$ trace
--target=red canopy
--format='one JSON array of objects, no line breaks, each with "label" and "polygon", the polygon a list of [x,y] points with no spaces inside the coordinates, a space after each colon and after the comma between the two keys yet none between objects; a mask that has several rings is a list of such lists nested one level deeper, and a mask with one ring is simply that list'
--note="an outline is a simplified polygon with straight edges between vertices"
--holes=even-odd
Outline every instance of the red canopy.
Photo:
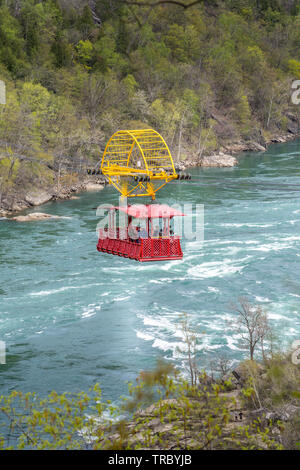
[{"label": "red canopy", "polygon": [[177,210],[172,208],[165,204],[155,204],[151,205],[135,204],[137,205],[115,207],[116,210],[120,210],[131,216],[135,218],[145,219],[152,218],[165,218],[163,217],[170,218],[176,216],[184,216],[184,214]]}]

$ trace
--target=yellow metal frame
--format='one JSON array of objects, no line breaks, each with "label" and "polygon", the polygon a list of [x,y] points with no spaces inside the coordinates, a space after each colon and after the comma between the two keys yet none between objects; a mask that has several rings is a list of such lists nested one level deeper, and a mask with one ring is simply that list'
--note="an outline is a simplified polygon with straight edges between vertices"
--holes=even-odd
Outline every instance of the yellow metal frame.
[{"label": "yellow metal frame", "polygon": [[[178,178],[170,151],[163,137],[156,131],[152,129],[145,129],[141,130],[121,130],[115,133],[109,140],[104,151],[101,164],[101,169],[110,184],[112,184],[124,197],[139,197],[150,196],[155,199],[156,192],[169,182]],[[135,177],[148,177],[150,181],[144,182],[137,182]]]}]

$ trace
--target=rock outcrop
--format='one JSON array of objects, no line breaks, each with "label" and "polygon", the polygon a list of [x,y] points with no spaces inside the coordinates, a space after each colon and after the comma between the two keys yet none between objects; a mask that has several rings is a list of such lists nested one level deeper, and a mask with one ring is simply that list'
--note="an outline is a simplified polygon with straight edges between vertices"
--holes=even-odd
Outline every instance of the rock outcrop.
[{"label": "rock outcrop", "polygon": [[14,217],[9,219],[9,220],[13,220],[19,222],[39,221],[44,220],[54,219],[58,219],[60,217],[53,215],[44,213],[34,212],[36,213],[32,213],[25,215],[16,216]]},{"label": "rock outcrop", "polygon": [[89,182],[85,186],[85,190],[88,191],[99,191],[103,189],[105,187],[102,184]]},{"label": "rock outcrop", "polygon": [[236,165],[237,165],[237,159],[231,155],[225,154],[223,152],[219,152],[221,153],[213,155],[206,157],[205,156],[201,162],[201,166],[210,167],[232,167]]},{"label": "rock outcrop", "polygon": [[265,152],[267,148],[263,145],[257,142],[253,141],[248,141],[250,142],[236,142],[224,147],[224,150],[231,153],[256,152]]},{"label": "rock outcrop", "polygon": [[224,152],[219,152],[219,153],[207,156],[204,156],[195,160],[193,159],[186,161],[184,165],[182,163],[179,168],[176,164],[176,168],[180,169],[181,171],[191,167],[201,166],[202,167],[234,167],[238,162],[236,158],[231,155],[223,153]]},{"label": "rock outcrop", "polygon": [[48,192],[44,191],[37,191],[26,194],[25,199],[25,200],[29,205],[33,206],[37,206],[45,203],[49,201],[53,198],[53,193]]}]

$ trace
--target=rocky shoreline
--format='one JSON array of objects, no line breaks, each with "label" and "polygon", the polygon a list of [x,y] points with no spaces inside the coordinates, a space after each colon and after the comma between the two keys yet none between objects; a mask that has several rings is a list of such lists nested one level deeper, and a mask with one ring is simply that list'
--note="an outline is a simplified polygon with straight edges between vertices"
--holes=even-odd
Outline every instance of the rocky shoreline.
[{"label": "rocky shoreline", "polygon": [[[99,191],[103,189],[106,184],[105,177],[101,176],[86,177],[82,182],[75,183],[69,186],[65,186],[59,189],[55,188],[39,189],[38,188],[24,195],[20,192],[16,193],[3,201],[0,210],[0,218],[4,218],[13,216],[17,213],[43,204],[50,201],[74,199],[77,197],[74,194],[87,191]],[[238,159],[233,155],[245,152],[265,152],[270,144],[277,143],[284,143],[299,137],[299,134],[293,133],[289,133],[273,137],[268,140],[261,143],[254,141],[244,142],[246,141],[238,141],[222,147],[218,152],[208,155],[202,155],[200,158],[194,155],[184,161],[176,163],[176,168],[181,172],[193,167],[235,167],[238,163]]]},{"label": "rocky shoreline", "polygon": [[264,152],[267,150],[268,146],[274,143],[284,143],[295,139],[299,137],[299,134],[295,133],[289,133],[272,137],[267,141],[261,138],[261,142],[251,141],[247,142],[243,141],[238,141],[222,147],[219,151],[210,155],[205,155],[200,157],[194,156],[184,161],[177,164],[177,166],[182,172],[188,168],[200,166],[201,167],[235,167],[238,163],[238,159],[233,155],[249,152]]},{"label": "rocky shoreline", "polygon": [[[105,178],[102,176],[92,177],[85,178],[82,182],[75,183],[69,186],[64,186],[59,189],[51,187],[46,189],[35,189],[24,195],[16,193],[7,200],[4,200],[3,208],[0,211],[0,217],[8,217],[13,220],[17,220],[14,216],[15,214],[28,209],[36,207],[51,201],[76,199],[75,194],[88,191],[99,191],[103,189],[106,183]],[[19,221],[22,221],[19,216]],[[28,216],[26,220],[29,220]]]}]

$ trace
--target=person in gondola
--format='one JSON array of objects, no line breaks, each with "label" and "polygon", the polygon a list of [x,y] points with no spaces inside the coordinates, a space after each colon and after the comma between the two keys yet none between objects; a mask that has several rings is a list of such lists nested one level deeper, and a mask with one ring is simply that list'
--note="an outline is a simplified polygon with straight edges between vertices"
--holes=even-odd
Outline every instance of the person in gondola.
[{"label": "person in gondola", "polygon": [[140,238],[142,239],[146,239],[148,238],[148,234],[145,228],[143,227],[140,231]]},{"label": "person in gondola", "polygon": [[132,243],[136,243],[139,237],[138,231],[138,227],[136,227],[130,224],[129,226],[128,233],[130,240]]},{"label": "person in gondola", "polygon": [[140,244],[141,242],[141,229],[139,225],[136,229],[137,235],[136,242]]}]

